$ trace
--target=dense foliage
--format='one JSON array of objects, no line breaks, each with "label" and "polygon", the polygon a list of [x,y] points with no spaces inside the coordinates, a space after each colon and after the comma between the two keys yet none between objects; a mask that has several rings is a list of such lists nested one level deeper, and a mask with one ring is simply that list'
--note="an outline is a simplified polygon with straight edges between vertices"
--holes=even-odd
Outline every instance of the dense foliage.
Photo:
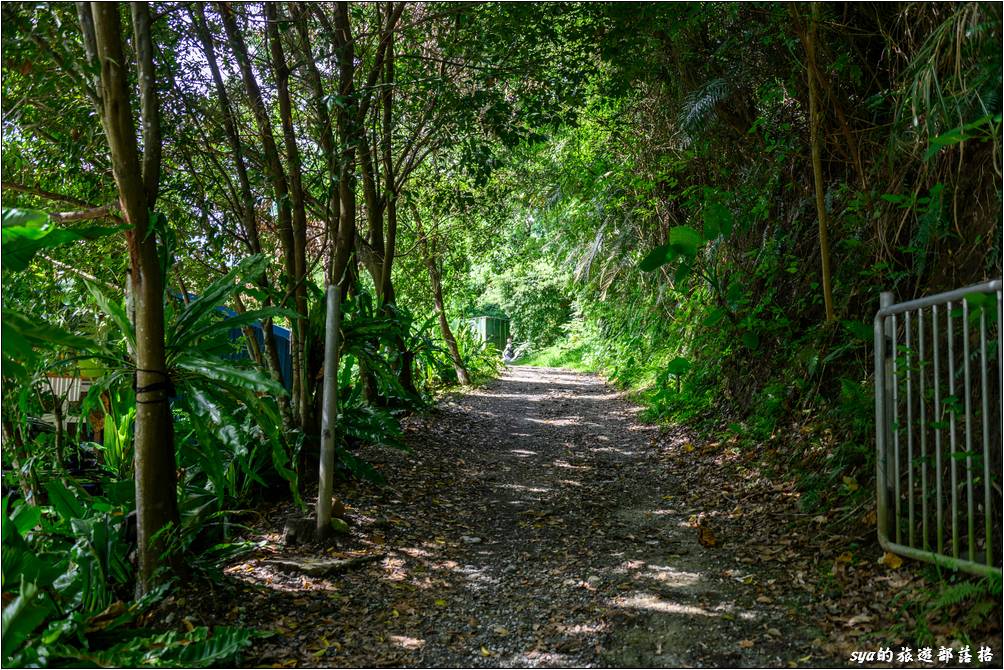
[{"label": "dense foliage", "polygon": [[[1001,276],[1001,7],[995,4],[507,3],[166,3],[116,4],[5,3],[3,10],[3,297],[4,661],[16,664],[208,664],[232,658],[250,639],[247,631],[194,629],[186,634],[142,631],[135,621],[184,564],[208,571],[243,546],[233,540],[238,513],[276,491],[309,501],[329,434],[340,476],[382,482],[378,472],[354,453],[360,444],[401,445],[399,419],[455,383],[478,383],[499,373],[500,357],[472,334],[467,320],[478,315],[508,316],[514,339],[538,362],[594,368],[643,393],[652,419],[692,420],[779,456],[777,465],[801,472],[809,506],[827,506],[842,477],[871,477],[870,319],[883,289],[905,299]],[[334,359],[333,400],[323,393],[326,356]],[[67,401],[78,380],[91,382],[80,399]],[[338,309],[328,314],[325,290],[334,285]],[[781,437],[796,422],[807,441]],[[338,408],[333,431],[324,431],[328,408]],[[328,323],[338,346],[325,349]]]},{"label": "dense foliage", "polygon": [[[604,32],[600,73],[576,120],[546,142],[523,146],[505,180],[534,186],[506,210],[514,225],[512,250],[498,268],[518,257],[521,268],[543,263],[565,279],[565,296],[576,305],[567,340],[537,356],[539,361],[599,368],[623,384],[644,389],[653,416],[710,419],[712,428],[739,435],[750,447],[763,446],[810,413],[817,438],[805,449],[787,445],[781,452],[814,480],[807,485],[822,496],[845,476],[871,476],[871,322],[881,290],[905,300],[1001,276],[1001,84],[999,8],[982,5],[822,5],[815,7],[747,5],[666,5],[610,9],[596,20]],[[820,124],[823,193],[828,224],[835,319],[826,320],[811,153],[806,47],[810,34],[823,102]]]}]

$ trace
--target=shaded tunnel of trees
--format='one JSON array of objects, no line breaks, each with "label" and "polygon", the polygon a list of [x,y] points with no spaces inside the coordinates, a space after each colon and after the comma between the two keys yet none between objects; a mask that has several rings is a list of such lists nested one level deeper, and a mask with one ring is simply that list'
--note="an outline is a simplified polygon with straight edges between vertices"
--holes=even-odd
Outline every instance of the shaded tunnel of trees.
[{"label": "shaded tunnel of trees", "polygon": [[[480,386],[503,372],[502,353],[471,330],[475,316],[507,317],[517,362],[599,372],[643,406],[646,420],[718,437],[791,477],[809,518],[839,508],[866,517],[875,505],[872,323],[881,290],[906,300],[1001,277],[1001,5],[996,3],[445,3],[5,2],[2,8],[4,663],[28,667],[71,663],[193,665],[235,662],[255,634],[241,626],[150,631],[137,625],[142,612],[170,594],[176,579],[218,579],[220,568],[250,547],[240,539],[246,511],[283,499],[300,508],[303,536],[323,547],[348,531],[339,492],[349,482],[381,488],[386,477],[358,452],[363,445],[406,447],[401,419],[428,411],[446,391]],[[963,603],[999,601],[1000,577],[958,596]],[[1000,615],[999,604],[986,606],[973,631]]]}]

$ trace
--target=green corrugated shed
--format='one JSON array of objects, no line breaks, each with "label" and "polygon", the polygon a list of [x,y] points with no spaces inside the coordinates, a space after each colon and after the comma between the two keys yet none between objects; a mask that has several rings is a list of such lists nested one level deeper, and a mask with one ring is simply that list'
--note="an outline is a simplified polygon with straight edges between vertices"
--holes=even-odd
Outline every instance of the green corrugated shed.
[{"label": "green corrugated shed", "polygon": [[509,319],[500,317],[488,316],[481,316],[471,319],[471,325],[472,329],[479,337],[483,341],[491,343],[500,353],[504,350],[507,341],[509,337],[510,329]]}]

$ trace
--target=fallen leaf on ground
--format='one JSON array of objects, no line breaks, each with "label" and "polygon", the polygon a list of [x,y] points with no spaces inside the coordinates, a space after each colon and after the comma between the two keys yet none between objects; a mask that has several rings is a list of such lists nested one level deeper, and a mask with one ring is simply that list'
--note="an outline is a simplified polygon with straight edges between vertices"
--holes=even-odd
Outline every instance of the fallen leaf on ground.
[{"label": "fallen leaf on ground", "polygon": [[865,614],[860,614],[853,617],[846,622],[844,626],[851,627],[858,625],[862,623],[866,623],[872,621],[873,617],[869,615]]},{"label": "fallen leaf on ground", "polygon": [[885,552],[883,556],[878,561],[878,563],[886,566],[894,570],[899,569],[903,563],[903,559],[897,555],[891,552]]}]

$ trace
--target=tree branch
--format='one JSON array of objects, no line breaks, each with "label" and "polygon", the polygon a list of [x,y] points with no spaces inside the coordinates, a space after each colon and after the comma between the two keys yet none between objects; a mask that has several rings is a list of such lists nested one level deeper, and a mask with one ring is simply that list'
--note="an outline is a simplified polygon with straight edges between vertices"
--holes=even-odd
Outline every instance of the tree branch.
[{"label": "tree branch", "polygon": [[45,190],[36,185],[27,185],[14,182],[4,181],[0,183],[0,188],[24,193],[40,197],[47,200],[67,203],[81,207],[94,208],[98,206],[74,197]]},{"label": "tree branch", "polygon": [[60,223],[105,218],[115,216],[119,208],[115,205],[103,205],[105,206],[94,207],[84,210],[58,213],[58,212],[49,213],[50,218],[55,222]]},{"label": "tree branch", "polygon": [[143,142],[142,175],[148,201],[152,203],[156,202],[159,188],[162,146],[158,102],[155,81],[155,70],[153,60],[153,47],[150,33],[151,19],[148,5],[144,2],[130,2],[134,38],[137,54],[137,70],[140,94],[141,129]]}]

